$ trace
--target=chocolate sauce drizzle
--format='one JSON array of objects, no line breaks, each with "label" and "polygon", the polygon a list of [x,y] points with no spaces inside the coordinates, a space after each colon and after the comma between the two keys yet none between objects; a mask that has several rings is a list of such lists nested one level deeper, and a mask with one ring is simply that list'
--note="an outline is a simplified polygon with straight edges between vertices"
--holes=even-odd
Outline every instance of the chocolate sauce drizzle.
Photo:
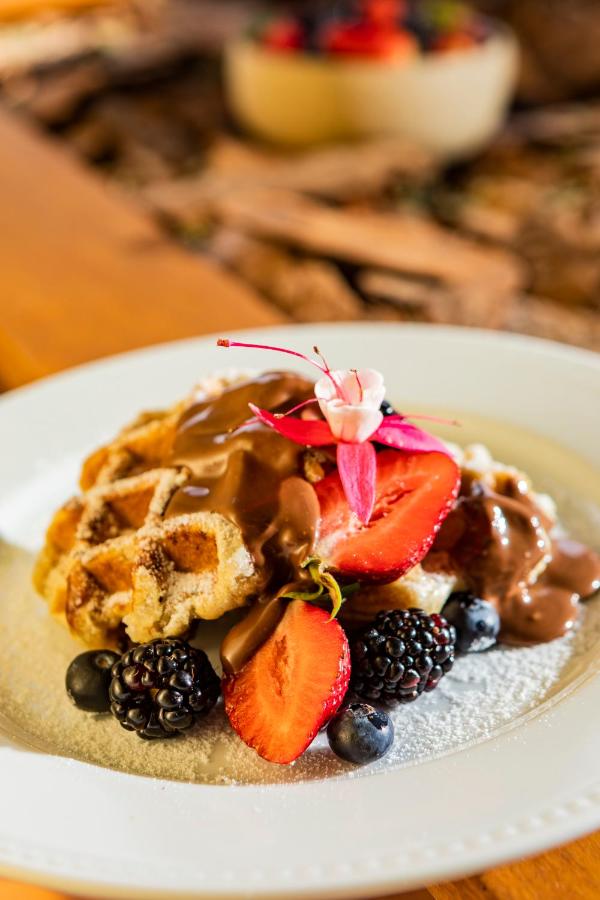
[{"label": "chocolate sauce drizzle", "polygon": [[167,508],[166,517],[206,511],[219,513],[240,527],[243,539],[266,583],[278,576],[287,579],[312,548],[316,538],[319,519],[319,504],[314,489],[301,475],[304,449],[253,418],[249,408],[251,402],[274,413],[285,412],[313,396],[314,388],[311,382],[292,373],[270,372],[228,388],[216,398],[198,402],[187,409],[179,421],[169,465],[186,465],[193,474],[191,482],[176,491]]},{"label": "chocolate sauce drizzle", "polygon": [[578,601],[600,589],[600,557],[584,545],[576,541],[560,538],[551,540],[548,534],[550,523],[532,499],[524,482],[509,478],[501,494],[479,482],[465,482],[457,504],[444,523],[429,555],[422,563],[426,569],[444,568],[457,573],[475,595],[492,603],[498,610],[501,620],[500,641],[514,645],[525,645],[549,641],[564,634],[574,626],[579,610]]}]

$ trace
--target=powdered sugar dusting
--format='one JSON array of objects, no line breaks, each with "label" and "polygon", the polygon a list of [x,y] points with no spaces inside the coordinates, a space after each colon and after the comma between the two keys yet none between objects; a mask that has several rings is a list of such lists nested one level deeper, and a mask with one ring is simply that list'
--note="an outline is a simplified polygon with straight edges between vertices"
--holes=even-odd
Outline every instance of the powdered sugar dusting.
[{"label": "powdered sugar dusting", "polygon": [[551,643],[528,648],[503,648],[459,658],[451,672],[442,681],[438,689],[407,709],[400,709],[393,714],[394,723],[400,739],[396,741],[391,756],[386,759],[386,765],[411,762],[444,754],[472,742],[484,739],[548,701],[577,677],[584,661],[588,658],[600,640],[600,600],[588,604],[579,628],[569,636]]}]

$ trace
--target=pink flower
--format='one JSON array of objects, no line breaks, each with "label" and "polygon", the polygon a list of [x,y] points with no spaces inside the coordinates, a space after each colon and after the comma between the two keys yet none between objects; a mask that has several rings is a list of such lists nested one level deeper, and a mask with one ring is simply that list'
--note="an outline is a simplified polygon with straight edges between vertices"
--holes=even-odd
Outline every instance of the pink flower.
[{"label": "pink flower", "polygon": [[[335,371],[331,373],[335,383],[327,376],[320,378],[315,385],[315,394],[322,412],[331,429],[335,440],[353,443],[363,443],[376,431],[383,419],[380,408],[385,395],[385,387],[382,375],[374,369]],[[343,393],[342,397],[336,385],[340,387]]]},{"label": "pink flower", "polygon": [[225,347],[242,347],[278,351],[301,358],[319,369],[323,375],[315,384],[315,399],[306,403],[318,402],[325,420],[305,419],[291,416],[300,408],[294,408],[284,415],[277,415],[251,404],[250,408],[257,419],[289,439],[304,446],[318,446],[337,445],[336,456],[339,475],[350,507],[362,523],[368,524],[374,507],[376,483],[376,452],[372,441],[406,452],[438,452],[451,455],[445,445],[436,438],[408,422],[406,416],[398,414],[383,417],[380,407],[386,393],[382,374],[373,369],[331,370],[317,349],[313,349],[322,362],[311,359],[300,353],[283,348],[224,340],[219,340],[217,345]]}]

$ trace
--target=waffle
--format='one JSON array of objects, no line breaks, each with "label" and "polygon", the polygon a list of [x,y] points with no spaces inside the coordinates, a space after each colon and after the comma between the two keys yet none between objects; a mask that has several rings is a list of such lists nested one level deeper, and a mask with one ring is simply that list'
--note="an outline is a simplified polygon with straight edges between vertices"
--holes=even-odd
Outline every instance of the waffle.
[{"label": "waffle", "polygon": [[[64,617],[72,631],[91,647],[116,645],[124,628],[131,641],[142,642],[156,637],[182,635],[195,619],[215,619],[232,609],[244,605],[257,586],[259,577],[237,526],[217,513],[201,512],[165,518],[165,512],[173,493],[192,479],[186,466],[163,467],[172,446],[176,425],[189,399],[165,411],[143,414],[107,445],[94,452],[83,464],[80,482],[82,494],[68,501],[53,517],[34,571],[34,584],[56,616]],[[209,398],[237,379],[232,377],[207,381],[202,386],[202,396]]]},{"label": "waffle", "polygon": [[463,587],[457,574],[441,571],[427,572],[418,563],[403,576],[392,583],[362,587],[356,595],[351,595],[344,604],[340,615],[342,623],[349,628],[358,628],[371,622],[379,612],[394,609],[407,609],[418,607],[431,614],[439,612],[452,592]]}]

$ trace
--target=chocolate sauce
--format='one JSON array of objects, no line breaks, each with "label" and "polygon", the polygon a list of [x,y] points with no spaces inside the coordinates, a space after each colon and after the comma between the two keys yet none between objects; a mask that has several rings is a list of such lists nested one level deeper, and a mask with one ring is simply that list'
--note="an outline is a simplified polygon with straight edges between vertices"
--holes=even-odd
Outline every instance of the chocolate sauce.
[{"label": "chocolate sauce", "polygon": [[225,637],[221,645],[220,653],[224,674],[233,674],[241,670],[265,641],[269,638],[281,620],[285,609],[284,601],[278,598],[274,598],[266,603],[255,603],[242,620],[232,627]]},{"label": "chocolate sauce", "polygon": [[501,608],[502,624],[502,638],[505,642],[517,645],[548,641],[560,636],[572,628],[578,616],[580,599],[589,596],[600,588],[600,556],[584,545],[571,539],[561,538],[552,542],[552,560],[533,586],[516,593],[506,599]]},{"label": "chocolate sauce", "polygon": [[311,552],[317,539],[320,511],[316,491],[301,475],[304,449],[253,418],[248,405],[253,403],[274,413],[285,412],[314,396],[314,384],[292,373],[270,372],[231,387],[215,398],[197,402],[184,412],[178,424],[169,464],[187,466],[192,472],[192,480],[174,494],[166,510],[167,517],[200,512],[217,512],[238,526],[260,576],[259,598],[245,618],[233,627],[223,643],[222,659],[225,672],[238,671],[274,630],[284,606],[277,598],[277,590],[284,584],[302,579],[301,564]]},{"label": "chocolate sauce", "polygon": [[562,587],[575,593],[582,597],[588,597],[600,588],[600,557],[591,549],[575,540],[567,538],[561,538],[553,541],[553,553],[551,562],[542,576],[542,581],[547,581],[558,587]]},{"label": "chocolate sauce", "polygon": [[501,628],[499,639],[504,643],[516,646],[525,646],[550,641],[567,633],[574,625],[579,613],[579,595],[563,588],[540,582],[530,587],[523,585],[504,598],[500,604]]},{"label": "chocolate sauce", "polygon": [[[480,482],[464,483],[462,495],[440,531],[430,554],[423,563],[425,568],[445,568],[458,573],[473,593],[495,605],[501,617],[500,641],[517,645],[550,641],[562,635],[572,628],[578,614],[578,599],[588,596],[600,587],[600,557],[591,550],[575,541],[558,539],[551,542],[547,532],[550,522],[536,506],[524,482],[509,479],[500,494]],[[536,569],[543,569],[541,574],[536,580]]]},{"label": "chocolate sauce", "polygon": [[319,517],[319,507],[314,488],[301,477],[303,448],[252,418],[248,403],[252,403],[276,413],[286,411],[313,396],[313,383],[291,373],[271,372],[229,388],[216,398],[196,403],[185,411],[178,424],[170,464],[183,464],[192,471],[192,481],[174,493],[166,512],[167,517],[202,511],[218,512],[238,526],[259,572],[264,574],[265,585],[276,572],[287,581],[303,557],[309,553],[316,539]]}]

